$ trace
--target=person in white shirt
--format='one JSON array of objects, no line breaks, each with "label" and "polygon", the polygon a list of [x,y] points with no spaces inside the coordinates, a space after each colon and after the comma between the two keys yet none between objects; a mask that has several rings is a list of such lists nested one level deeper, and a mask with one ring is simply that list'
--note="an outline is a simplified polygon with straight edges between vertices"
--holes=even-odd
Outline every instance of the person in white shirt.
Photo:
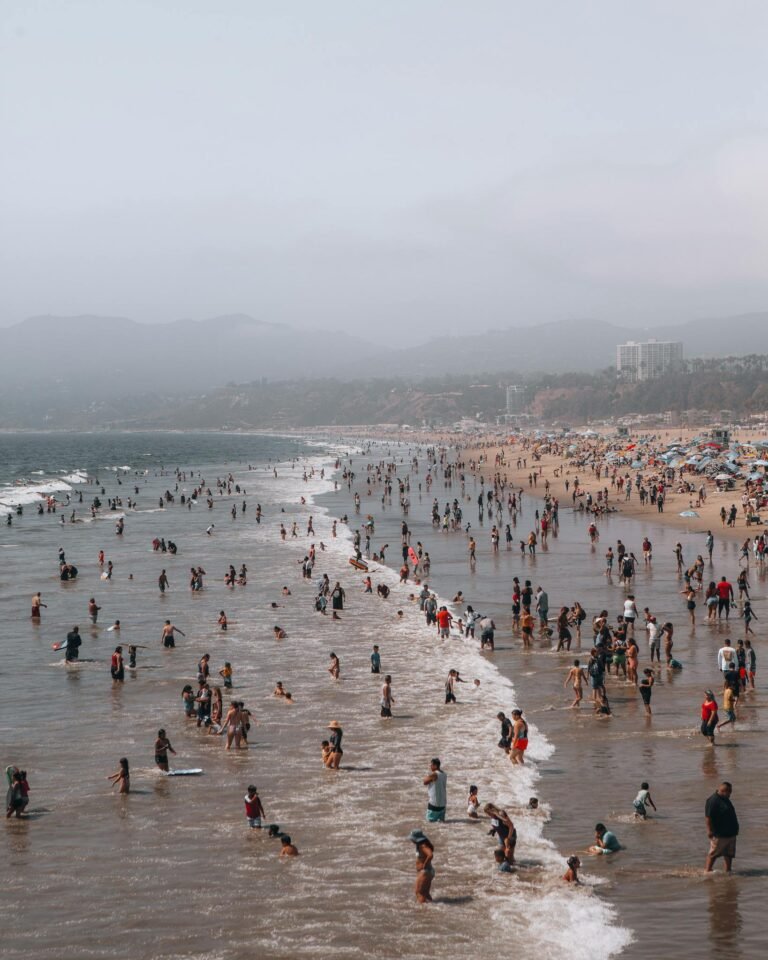
[{"label": "person in white shirt", "polygon": [[651,616],[646,625],[646,629],[648,634],[648,638],[651,662],[653,662],[655,653],[656,660],[660,663],[660,645],[659,628],[655,617]]},{"label": "person in white shirt", "polygon": [[627,633],[628,637],[632,637],[634,634],[634,623],[639,614],[635,603],[635,599],[633,595],[629,595],[624,603],[624,608],[623,612],[624,620],[627,625]]},{"label": "person in white shirt", "polygon": [[736,660],[734,648],[731,645],[730,640],[726,639],[723,646],[718,652],[717,658],[718,668],[721,672],[725,673],[731,666],[735,665]]}]

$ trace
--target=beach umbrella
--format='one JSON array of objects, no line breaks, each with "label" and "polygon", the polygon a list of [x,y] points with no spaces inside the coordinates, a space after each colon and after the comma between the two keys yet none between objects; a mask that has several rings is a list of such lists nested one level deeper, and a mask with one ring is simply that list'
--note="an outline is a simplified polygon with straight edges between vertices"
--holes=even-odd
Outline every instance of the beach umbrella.
[{"label": "beach umbrella", "polygon": [[731,474],[720,473],[716,475],[714,479],[718,481],[726,481],[732,479]]},{"label": "beach umbrella", "polygon": [[768,467],[768,460],[759,459],[754,461],[753,462],[753,466],[766,467]]},{"label": "beach umbrella", "polygon": [[692,510],[687,510],[682,512],[678,515],[685,518],[697,518],[700,516],[696,511]]}]

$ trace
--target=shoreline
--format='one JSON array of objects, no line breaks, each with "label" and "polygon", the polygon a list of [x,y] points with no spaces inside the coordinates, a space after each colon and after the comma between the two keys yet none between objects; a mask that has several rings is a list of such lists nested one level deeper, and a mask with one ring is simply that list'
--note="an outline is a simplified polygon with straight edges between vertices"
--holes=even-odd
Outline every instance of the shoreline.
[{"label": "shoreline", "polygon": [[[434,558],[429,578],[446,597],[461,588],[467,601],[494,615],[498,628],[496,653],[482,655],[493,659],[502,675],[513,679],[517,699],[556,749],[553,759],[540,764],[541,788],[553,814],[544,833],[563,851],[573,845],[573,801],[577,791],[593,801],[592,821],[605,818],[631,852],[614,861],[586,866],[590,874],[597,870],[607,884],[608,899],[619,911],[619,923],[637,931],[636,940],[625,949],[628,959],[656,955],[676,932],[681,921],[674,908],[678,898],[690,915],[686,925],[700,924],[707,902],[697,889],[704,878],[689,845],[687,830],[695,831],[697,849],[701,845],[698,808],[713,777],[726,775],[739,780],[741,808],[758,817],[756,802],[760,792],[728,765],[730,738],[722,746],[727,749],[712,760],[698,733],[698,690],[713,681],[710,660],[723,638],[741,629],[738,620],[710,625],[702,624],[688,634],[671,549],[680,527],[663,522],[670,516],[652,511],[660,549],[648,584],[649,570],[639,573],[638,604],[650,601],[654,611],[678,624],[677,642],[686,668],[679,677],[661,669],[652,723],[644,719],[636,692],[612,681],[611,703],[615,705],[614,716],[601,725],[584,709],[573,713],[562,706],[562,678],[573,656],[588,651],[590,631],[585,626],[583,643],[571,654],[556,654],[549,641],[538,641],[531,652],[523,651],[509,627],[508,587],[498,594],[496,569],[511,565],[522,576],[532,574],[550,590],[550,610],[567,600],[598,597],[588,602],[591,613],[606,605],[610,611],[627,593],[602,577],[602,550],[591,551],[586,532],[587,516],[561,507],[560,531],[545,559],[517,561],[517,549],[493,558],[487,539],[492,520],[477,528],[470,495],[465,506],[478,541],[478,570],[467,570],[464,531],[444,535],[424,521],[425,546],[439,554],[443,544],[448,553]],[[648,820],[661,842],[660,849],[644,851],[645,869],[635,867],[638,840],[631,840],[638,828],[630,816],[614,809],[616,787],[629,796],[637,790],[640,774],[634,762],[620,752],[634,746],[653,759],[640,768],[658,787],[668,808],[670,791],[679,794],[673,817],[664,811]],[[611,513],[598,522],[607,541],[615,533],[636,550],[648,519],[646,511]],[[445,489],[439,468],[435,468],[435,486],[418,496],[411,481],[409,524],[415,523],[417,499],[422,512],[434,496],[441,503],[457,495],[456,489]],[[398,476],[408,471],[407,451],[386,438],[362,460],[398,463]],[[743,526],[719,543],[711,573],[731,572]],[[493,457],[497,444],[474,449],[491,456],[474,477],[466,469],[467,489],[477,491],[480,472],[493,475]],[[602,789],[599,778],[587,785],[584,772],[604,765],[604,754],[612,759],[610,779]],[[544,492],[542,487],[528,489],[526,469],[520,468],[528,518]],[[757,720],[757,710],[747,709],[739,737],[755,747],[751,717]],[[355,480],[362,497],[361,514],[366,514],[365,475]],[[558,584],[571,561],[574,584]],[[652,931],[647,928],[647,910],[656,912],[657,921]],[[400,519],[394,491],[391,515]],[[584,561],[589,561],[594,579],[588,579]],[[760,890],[749,889],[749,901],[753,903]],[[760,692],[747,708],[760,706]],[[391,563],[398,563],[394,538]],[[467,448],[457,454],[468,464]],[[666,856],[681,867],[670,870]],[[683,813],[685,825],[673,826]],[[646,650],[641,650],[641,666],[645,666]],[[527,532],[524,518],[517,530]],[[607,603],[602,598],[610,593],[615,598]],[[659,897],[668,898],[660,908]]]}]

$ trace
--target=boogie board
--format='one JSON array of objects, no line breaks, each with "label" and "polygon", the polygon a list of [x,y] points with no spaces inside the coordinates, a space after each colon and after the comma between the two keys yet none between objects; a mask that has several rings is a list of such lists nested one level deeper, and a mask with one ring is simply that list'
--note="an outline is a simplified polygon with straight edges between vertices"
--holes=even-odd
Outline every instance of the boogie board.
[{"label": "boogie board", "polygon": [[52,646],[52,650],[57,651],[61,650],[62,649],[66,646],[66,641],[61,641],[59,642],[55,642]]},{"label": "boogie board", "polygon": [[202,768],[189,768],[191,769],[178,770],[174,770],[164,771],[166,776],[180,776],[199,775],[203,773]]},{"label": "boogie board", "polygon": [[358,561],[356,558],[352,557],[349,560],[350,565],[351,565],[357,569],[366,572],[368,571],[368,567],[366,563],[362,561]]}]

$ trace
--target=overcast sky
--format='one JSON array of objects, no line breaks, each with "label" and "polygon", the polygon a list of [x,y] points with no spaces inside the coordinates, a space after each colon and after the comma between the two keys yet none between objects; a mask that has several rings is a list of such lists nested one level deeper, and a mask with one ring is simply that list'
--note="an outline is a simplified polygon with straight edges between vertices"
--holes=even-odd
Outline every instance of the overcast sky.
[{"label": "overcast sky", "polygon": [[667,322],[768,308],[768,5],[764,1],[464,0],[4,0],[0,9],[0,192],[0,325],[42,313],[123,315],[148,323],[242,311],[269,321],[349,330],[374,339],[415,337],[588,316],[625,324]]}]

